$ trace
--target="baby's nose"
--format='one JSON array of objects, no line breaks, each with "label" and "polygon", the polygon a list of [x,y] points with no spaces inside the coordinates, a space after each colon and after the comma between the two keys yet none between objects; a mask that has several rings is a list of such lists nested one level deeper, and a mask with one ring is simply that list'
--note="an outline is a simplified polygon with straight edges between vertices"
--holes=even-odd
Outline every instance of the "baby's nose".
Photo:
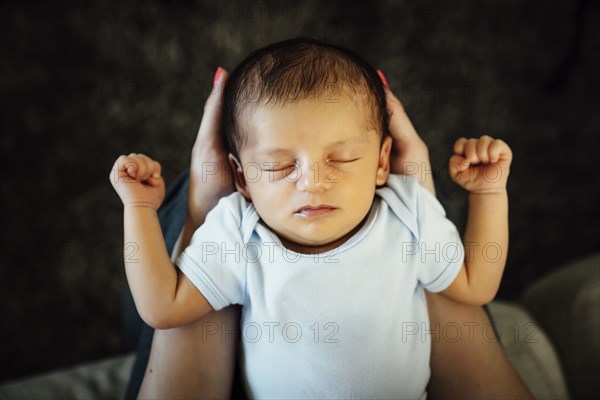
[{"label": "baby's nose", "polygon": [[300,175],[297,181],[297,186],[300,191],[317,192],[329,189],[331,185],[331,181],[329,177],[332,167],[320,162],[314,162],[310,164],[305,164],[303,168],[299,168]]}]

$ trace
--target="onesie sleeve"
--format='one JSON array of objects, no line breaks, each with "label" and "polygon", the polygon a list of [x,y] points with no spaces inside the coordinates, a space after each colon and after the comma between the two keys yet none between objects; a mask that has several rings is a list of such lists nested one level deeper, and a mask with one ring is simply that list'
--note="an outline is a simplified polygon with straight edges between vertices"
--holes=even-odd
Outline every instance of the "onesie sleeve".
[{"label": "onesie sleeve", "polygon": [[246,261],[243,254],[244,242],[242,231],[244,217],[251,207],[240,194],[236,192],[220,200],[213,210],[208,213],[204,223],[194,232],[190,244],[176,260],[175,264],[198,289],[216,311],[232,304],[241,304],[244,300],[246,280]]},{"label": "onesie sleeve", "polygon": [[463,263],[464,257],[464,247],[460,236],[454,224],[448,219],[441,203],[424,187],[418,184],[417,195],[417,221],[419,234],[418,239],[414,244],[417,248],[412,250],[416,253],[417,276],[420,284],[430,292],[440,292],[447,288],[457,276]]}]

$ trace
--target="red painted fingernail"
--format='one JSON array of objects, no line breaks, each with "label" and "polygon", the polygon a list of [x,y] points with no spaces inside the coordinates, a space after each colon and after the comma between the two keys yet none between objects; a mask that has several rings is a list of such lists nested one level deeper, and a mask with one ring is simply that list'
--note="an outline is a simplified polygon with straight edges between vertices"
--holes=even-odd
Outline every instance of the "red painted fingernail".
[{"label": "red painted fingernail", "polygon": [[377,72],[381,80],[385,87],[389,89],[389,87],[386,79],[382,71],[378,69]]},{"label": "red painted fingernail", "polygon": [[222,74],[223,70],[223,68],[219,66],[217,69],[213,79],[213,87],[219,79]]}]

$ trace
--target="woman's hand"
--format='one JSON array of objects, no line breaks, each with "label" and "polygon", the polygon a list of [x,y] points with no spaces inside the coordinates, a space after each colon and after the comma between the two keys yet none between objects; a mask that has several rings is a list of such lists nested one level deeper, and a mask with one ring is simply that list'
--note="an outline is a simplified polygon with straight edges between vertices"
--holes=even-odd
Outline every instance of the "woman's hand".
[{"label": "woman's hand", "polygon": [[190,178],[188,198],[188,218],[195,229],[202,224],[206,215],[217,203],[219,199],[232,193],[235,189],[232,173],[229,165],[227,147],[224,141],[221,129],[222,103],[223,90],[229,73],[219,66],[214,78],[213,88],[204,106],[204,112],[196,140],[192,149],[192,156],[190,168]]},{"label": "woman's hand", "polygon": [[165,184],[161,174],[161,167],[158,162],[143,154],[130,153],[128,156],[122,155],[117,159],[113,167],[109,178],[114,188],[121,199],[125,207],[130,206],[138,206],[149,207],[157,211],[164,199],[165,193]]},{"label": "woman's hand", "polygon": [[173,260],[187,247],[195,230],[203,223],[208,212],[218,203],[219,199],[232,193],[235,189],[233,177],[228,160],[227,147],[223,139],[221,122],[223,89],[228,76],[227,71],[219,66],[213,80],[213,88],[204,106],[204,112],[198,133],[192,151],[190,170],[187,214],[182,232],[176,242],[171,256]]},{"label": "woman's hand", "polygon": [[389,131],[393,140],[392,149],[390,157],[390,165],[391,173],[416,177],[415,178],[424,186],[435,195],[435,191],[428,150],[427,146],[415,129],[399,99],[392,93],[382,72],[377,70],[385,87],[387,104],[390,115]]}]

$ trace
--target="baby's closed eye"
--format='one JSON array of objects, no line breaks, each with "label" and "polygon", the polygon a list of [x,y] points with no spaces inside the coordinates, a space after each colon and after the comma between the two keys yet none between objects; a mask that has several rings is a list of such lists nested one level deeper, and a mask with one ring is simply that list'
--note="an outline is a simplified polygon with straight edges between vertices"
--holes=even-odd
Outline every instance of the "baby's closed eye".
[{"label": "baby's closed eye", "polygon": [[285,171],[285,170],[294,168],[298,165],[294,162],[264,162],[263,164],[262,162],[261,170],[267,172],[272,172]]},{"label": "baby's closed eye", "polygon": [[343,157],[335,157],[327,160],[328,163],[349,163],[354,162],[359,160],[361,158]]}]

